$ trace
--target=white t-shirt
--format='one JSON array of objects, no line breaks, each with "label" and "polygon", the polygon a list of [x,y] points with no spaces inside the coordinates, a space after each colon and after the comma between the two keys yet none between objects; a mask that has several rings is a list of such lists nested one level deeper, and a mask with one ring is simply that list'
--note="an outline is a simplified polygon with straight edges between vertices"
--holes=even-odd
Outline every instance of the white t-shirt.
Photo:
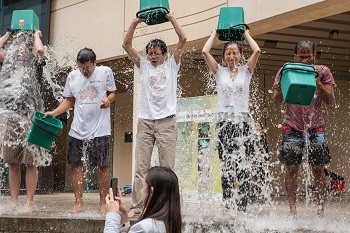
[{"label": "white t-shirt", "polygon": [[79,70],[74,70],[68,75],[63,94],[64,97],[75,97],[74,116],[69,135],[80,140],[88,139],[92,139],[96,137],[106,136],[111,134],[110,113],[110,108],[101,109],[100,106],[103,98],[107,97],[107,91],[115,91],[116,89],[114,78],[112,71],[109,67],[100,66],[102,67],[95,67],[95,69],[91,76],[86,79]]},{"label": "white t-shirt", "polygon": [[164,62],[164,63],[156,67],[153,66],[148,60],[143,57],[140,57],[140,80],[142,88],[140,105],[139,108],[138,117],[142,119],[146,119],[151,120],[161,119],[171,115],[176,114],[176,108],[177,100],[176,96],[177,82],[177,78],[180,65],[181,63],[177,64],[173,55]]},{"label": "white t-shirt", "polygon": [[229,70],[225,67],[218,65],[218,69],[215,75],[216,83],[217,87],[218,99],[217,112],[235,113],[249,113],[249,87],[252,76],[248,69],[246,65],[240,66],[238,68],[238,73],[236,77],[232,78],[230,76]]}]

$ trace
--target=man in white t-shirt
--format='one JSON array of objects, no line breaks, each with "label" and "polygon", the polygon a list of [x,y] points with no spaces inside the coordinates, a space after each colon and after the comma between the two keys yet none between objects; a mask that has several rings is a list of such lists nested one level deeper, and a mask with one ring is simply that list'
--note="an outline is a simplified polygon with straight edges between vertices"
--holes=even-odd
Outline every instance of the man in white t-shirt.
[{"label": "man in white t-shirt", "polygon": [[98,166],[98,181],[100,192],[100,213],[106,213],[105,200],[109,187],[109,144],[111,132],[110,115],[110,105],[115,99],[115,94],[116,88],[113,74],[111,68],[103,66],[96,67],[96,56],[93,50],[86,48],[80,50],[77,56],[77,61],[78,69],[73,71],[68,75],[63,94],[65,98],[55,110],[45,113],[45,116],[51,116],[55,117],[65,112],[70,108],[74,106],[74,116],[69,135],[70,137],[68,149],[68,163],[71,167],[71,179],[76,201],[75,205],[68,211],[71,213],[76,213],[84,210],[83,197],[83,163],[86,158],[91,166]]},{"label": "man in white t-shirt", "polygon": [[171,10],[166,16],[174,27],[179,39],[174,54],[168,57],[167,47],[164,41],[157,39],[151,40],[146,47],[147,59],[143,57],[139,56],[138,52],[132,47],[132,40],[135,29],[142,19],[137,18],[133,20],[124,38],[123,47],[128,54],[130,58],[139,69],[141,86],[142,86],[141,100],[139,108],[135,155],[135,172],[132,195],[132,205],[130,210],[128,216],[131,217],[142,212],[143,206],[141,199],[142,180],[144,175],[150,167],[153,148],[155,143],[157,143],[160,162],[160,166],[164,166],[173,169],[175,161],[175,152],[177,136],[176,119],[175,120],[177,98],[176,97],[177,81],[181,58],[187,38],[183,30],[176,20]]}]

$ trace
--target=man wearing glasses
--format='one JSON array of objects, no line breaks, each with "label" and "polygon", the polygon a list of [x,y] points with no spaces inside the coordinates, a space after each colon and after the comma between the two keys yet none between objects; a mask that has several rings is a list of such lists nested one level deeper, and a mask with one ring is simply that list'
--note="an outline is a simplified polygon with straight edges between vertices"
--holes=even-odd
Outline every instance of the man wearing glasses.
[{"label": "man wearing glasses", "polygon": [[[323,217],[324,211],[326,185],[324,169],[324,165],[330,162],[331,158],[328,147],[326,137],[325,123],[322,114],[322,103],[331,104],[334,100],[334,86],[335,84],[333,76],[329,68],[323,65],[315,65],[315,59],[316,53],[314,43],[309,41],[300,41],[296,46],[294,50],[295,54],[294,58],[295,62],[313,65],[318,75],[316,79],[316,90],[314,98],[309,106],[304,106],[291,104],[287,104],[282,130],[282,146],[279,156],[279,160],[286,165],[285,183],[290,209],[290,215],[296,217],[297,213],[296,208],[297,177],[301,162],[304,147],[307,146],[308,161],[313,173],[318,208],[317,213],[319,217]],[[281,68],[275,77],[273,98],[274,104],[282,104],[283,98],[280,86]],[[309,145],[305,145],[307,140]]]},{"label": "man wearing glasses", "polygon": [[159,155],[159,161],[160,165],[173,169],[175,162],[175,152],[177,136],[176,119],[175,119],[177,99],[176,94],[177,84],[181,58],[183,53],[186,40],[186,35],[174,16],[173,12],[170,11],[166,16],[174,28],[178,38],[178,42],[175,51],[170,56],[165,42],[159,39],[152,39],[146,46],[146,57],[141,56],[133,47],[132,42],[134,33],[138,24],[143,21],[139,17],[133,20],[124,38],[123,47],[131,59],[138,68],[140,73],[140,81],[142,89],[141,94],[141,99],[139,107],[135,154],[135,171],[132,195],[132,206],[127,216],[132,217],[136,214],[140,214],[144,206],[141,199],[142,179],[151,165],[151,158],[153,147],[157,144]]},{"label": "man wearing glasses", "polygon": [[113,74],[111,68],[104,66],[96,67],[96,56],[93,50],[87,48],[80,50],[77,56],[77,64],[78,68],[69,74],[66,83],[63,94],[65,98],[56,109],[45,113],[45,116],[51,116],[55,117],[65,112],[70,108],[74,106],[74,116],[69,135],[70,137],[68,149],[68,163],[71,167],[71,179],[76,201],[74,206],[68,211],[71,213],[76,213],[84,210],[83,197],[83,164],[86,159],[91,166],[98,166],[98,183],[100,191],[100,213],[105,213],[105,199],[109,186],[109,148],[111,131],[110,118],[110,105],[115,99],[115,94],[116,88]]}]

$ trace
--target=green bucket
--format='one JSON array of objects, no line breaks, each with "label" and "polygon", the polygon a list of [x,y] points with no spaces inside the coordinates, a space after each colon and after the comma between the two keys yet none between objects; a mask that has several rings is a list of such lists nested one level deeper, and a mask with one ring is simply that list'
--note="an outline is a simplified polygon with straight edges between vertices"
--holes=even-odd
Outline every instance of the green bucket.
[{"label": "green bucket", "polygon": [[47,149],[50,148],[50,147],[52,143],[59,134],[61,133],[63,126],[61,121],[55,118],[49,116],[45,118],[43,118],[44,114],[40,112],[35,112],[33,116],[32,123],[30,130],[27,136],[27,141],[31,143]]},{"label": "green bucket", "polygon": [[143,20],[146,24],[151,25],[160,24],[169,21],[165,16],[169,13],[169,9],[170,9],[169,5],[168,0],[140,0],[140,11],[136,13],[136,17],[139,18],[143,19]]},{"label": "green bucket", "polygon": [[218,25],[216,30],[219,35],[218,39],[224,41],[239,41],[244,40],[244,39],[243,35],[245,30],[250,28],[244,22],[244,12],[242,7],[221,7],[220,10]]},{"label": "green bucket", "polygon": [[316,82],[315,78],[318,74],[312,65],[305,64],[301,63],[287,63],[283,65],[281,73],[281,77],[280,84],[283,96],[285,102],[289,104],[305,105],[306,106],[310,105],[314,97],[315,92],[316,88]]},{"label": "green bucket", "polygon": [[12,15],[11,26],[10,31],[23,30],[35,31],[39,29],[39,19],[35,12],[32,10],[15,10]]}]

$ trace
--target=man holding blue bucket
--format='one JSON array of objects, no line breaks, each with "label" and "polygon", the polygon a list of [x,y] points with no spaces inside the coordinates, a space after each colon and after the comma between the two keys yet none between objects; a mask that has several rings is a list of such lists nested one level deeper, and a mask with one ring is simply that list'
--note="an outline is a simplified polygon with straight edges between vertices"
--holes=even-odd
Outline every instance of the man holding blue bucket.
[{"label": "man holding blue bucket", "polygon": [[[325,123],[322,114],[322,103],[331,104],[334,100],[334,86],[335,84],[333,76],[329,68],[322,65],[315,65],[315,59],[316,53],[314,43],[309,41],[300,41],[296,46],[294,51],[295,53],[294,58],[295,62],[313,65],[318,75],[316,78],[316,89],[315,96],[309,106],[302,106],[294,104],[287,104],[282,130],[282,146],[279,156],[279,160],[286,165],[285,183],[290,209],[290,215],[295,218],[297,214],[296,205],[297,178],[302,158],[303,151],[306,146],[308,157],[308,161],[313,173],[314,179],[314,183],[316,190],[316,198],[318,207],[317,214],[320,218],[324,216],[324,211],[326,184],[324,169],[324,165],[330,162],[331,158],[326,138]],[[280,104],[284,101],[280,85],[281,75],[281,68],[275,77],[273,98],[274,104]]]},{"label": "man holding blue bucket", "polygon": [[76,201],[74,206],[68,211],[71,213],[76,213],[84,210],[83,195],[83,163],[86,158],[91,166],[98,166],[98,181],[100,192],[100,204],[99,213],[106,213],[105,204],[105,198],[107,195],[109,187],[109,151],[111,130],[110,115],[110,105],[115,99],[115,93],[116,89],[113,72],[109,67],[103,66],[96,67],[96,55],[92,49],[85,48],[80,50],[77,56],[77,63],[78,69],[71,72],[68,76],[63,93],[64,99],[58,107],[52,111],[46,112],[44,117],[49,116],[55,117],[65,112],[70,108],[74,106],[74,117],[69,134],[70,138],[69,140],[67,161],[71,168],[71,179]]},{"label": "man holding blue bucket", "polygon": [[[7,213],[11,213],[16,212],[22,214],[30,214],[33,210],[33,202],[38,180],[38,159],[41,154],[40,149],[36,146],[26,141],[26,137],[30,124],[30,119],[34,111],[42,109],[42,104],[40,88],[40,79],[43,77],[38,77],[38,73],[42,73],[43,65],[45,65],[44,56],[44,47],[41,40],[41,31],[24,30],[13,30],[11,27],[11,32],[8,32],[0,38],[0,61],[1,65],[0,78],[0,113],[1,125],[0,129],[3,130],[2,139],[2,150],[3,162],[9,164],[9,184],[11,201],[5,211]],[[26,191],[27,197],[25,205],[20,210],[18,207],[18,199],[21,180],[21,171],[20,166],[22,162],[26,167]]]}]

